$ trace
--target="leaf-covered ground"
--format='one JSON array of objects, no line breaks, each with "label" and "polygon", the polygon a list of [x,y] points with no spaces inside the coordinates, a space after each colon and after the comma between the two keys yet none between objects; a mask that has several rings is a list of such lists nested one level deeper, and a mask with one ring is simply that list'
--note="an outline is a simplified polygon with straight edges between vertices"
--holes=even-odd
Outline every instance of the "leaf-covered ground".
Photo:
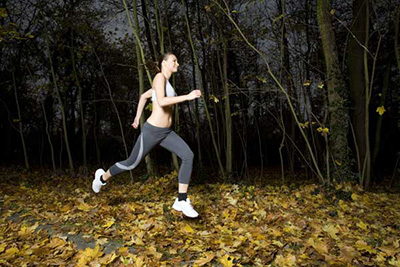
[{"label": "leaf-covered ground", "polygon": [[146,182],[131,183],[128,179],[113,180],[98,195],[91,192],[92,177],[72,178],[66,175],[51,176],[40,172],[10,174],[11,170],[2,169],[3,176],[0,182],[0,266],[7,266],[178,266],[400,266],[400,196],[396,194],[363,192],[359,187],[349,184],[342,184],[328,190],[313,184],[298,186],[240,186],[232,184],[211,184],[193,185],[190,190],[190,198],[202,217],[193,221],[170,209],[176,194],[177,181],[176,174],[172,173],[161,178],[153,178]]}]

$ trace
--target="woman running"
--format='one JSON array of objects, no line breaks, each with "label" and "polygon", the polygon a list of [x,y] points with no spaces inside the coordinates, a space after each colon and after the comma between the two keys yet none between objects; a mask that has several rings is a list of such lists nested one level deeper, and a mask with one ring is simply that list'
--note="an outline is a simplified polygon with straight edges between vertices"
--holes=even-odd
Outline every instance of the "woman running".
[{"label": "woman running", "polygon": [[136,116],[132,125],[135,129],[138,128],[141,115],[147,101],[150,97],[152,101],[152,113],[143,126],[142,131],[137,140],[128,159],[116,163],[109,168],[106,173],[103,169],[98,169],[95,173],[95,177],[92,184],[92,188],[95,193],[98,193],[111,177],[128,170],[134,169],[140,162],[151,150],[154,146],[159,145],[176,154],[182,161],[178,176],[179,183],[178,192],[178,198],[176,198],[172,208],[180,212],[189,217],[194,218],[199,215],[193,208],[187,194],[189,182],[191,176],[194,154],[184,140],[175,133],[171,128],[173,113],[173,105],[186,101],[193,100],[201,96],[201,90],[194,90],[187,95],[177,96],[174,89],[169,82],[171,75],[178,71],[179,64],[175,55],[171,53],[167,53],[162,55],[158,63],[160,71],[155,77],[153,81],[152,88],[141,95],[137,110]]}]

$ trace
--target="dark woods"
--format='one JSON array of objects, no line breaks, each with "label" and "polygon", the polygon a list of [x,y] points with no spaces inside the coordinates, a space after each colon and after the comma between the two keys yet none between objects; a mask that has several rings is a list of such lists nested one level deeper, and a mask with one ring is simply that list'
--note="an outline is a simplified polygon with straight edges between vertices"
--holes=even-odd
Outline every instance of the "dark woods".
[{"label": "dark woods", "polygon": [[[136,0],[132,1],[50,1],[2,0],[0,10],[0,139],[2,151],[0,158],[3,164],[19,164],[29,168],[40,166],[76,172],[89,166],[113,163],[126,157],[139,133],[131,127],[140,93],[149,88],[155,71],[154,63],[162,52],[173,51],[182,65],[173,80],[178,93],[184,94],[193,88],[202,88],[202,100],[179,105],[174,128],[190,145],[196,156],[196,173],[219,172],[221,179],[255,176],[263,179],[268,168],[278,165],[283,180],[289,174],[302,172],[327,184],[333,181],[356,181],[366,187],[382,182],[385,175],[392,184],[399,182],[400,134],[400,60],[399,27],[400,1],[339,1],[317,0],[225,1],[221,0],[203,1]],[[155,164],[177,164],[177,159],[164,151],[156,150],[146,161],[147,172],[154,173]],[[145,117],[152,107],[148,105]]]}]

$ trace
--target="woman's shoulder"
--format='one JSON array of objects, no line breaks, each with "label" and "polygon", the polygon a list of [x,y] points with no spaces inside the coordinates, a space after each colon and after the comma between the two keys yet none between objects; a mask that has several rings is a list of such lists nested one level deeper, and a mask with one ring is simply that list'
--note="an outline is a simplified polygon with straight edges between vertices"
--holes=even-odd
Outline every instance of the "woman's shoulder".
[{"label": "woman's shoulder", "polygon": [[161,81],[165,82],[166,80],[165,76],[160,72],[156,74],[153,80],[154,81]]}]

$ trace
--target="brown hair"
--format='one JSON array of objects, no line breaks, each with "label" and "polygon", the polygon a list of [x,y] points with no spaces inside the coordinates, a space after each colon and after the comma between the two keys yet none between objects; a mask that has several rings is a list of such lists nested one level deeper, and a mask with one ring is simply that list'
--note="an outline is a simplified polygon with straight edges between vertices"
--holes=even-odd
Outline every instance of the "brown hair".
[{"label": "brown hair", "polygon": [[165,59],[166,61],[170,55],[174,55],[173,53],[169,52],[162,54],[159,58],[157,66],[160,72],[162,69],[162,63]]}]

